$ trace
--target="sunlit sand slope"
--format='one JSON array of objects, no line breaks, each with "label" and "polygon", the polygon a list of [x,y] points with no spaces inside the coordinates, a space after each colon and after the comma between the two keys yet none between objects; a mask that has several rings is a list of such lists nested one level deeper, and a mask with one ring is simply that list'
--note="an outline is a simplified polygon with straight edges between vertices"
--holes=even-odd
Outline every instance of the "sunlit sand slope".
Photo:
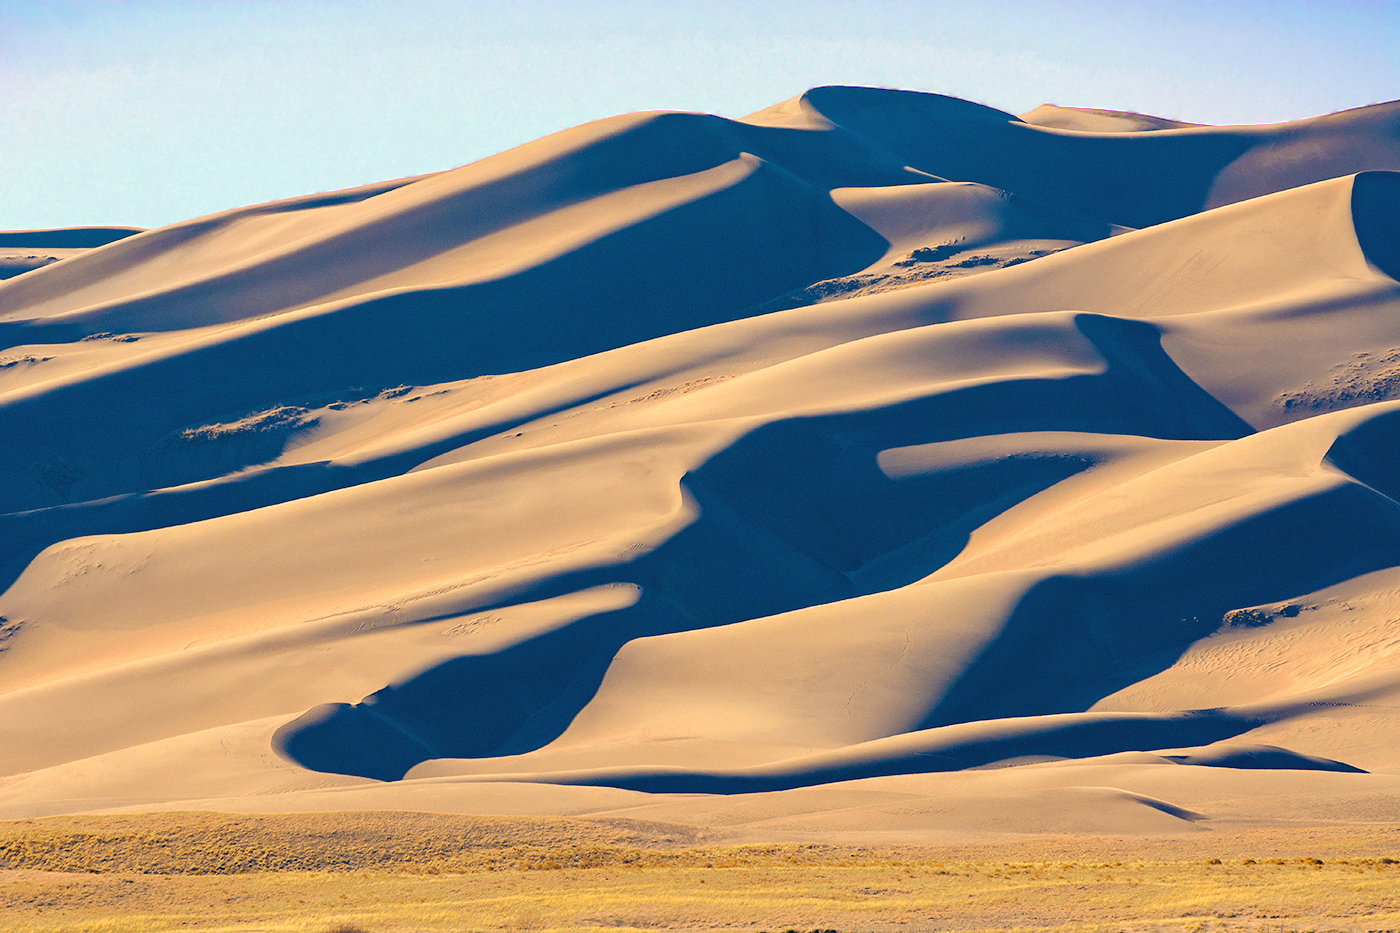
[{"label": "sunlit sand slope", "polygon": [[0,280],[7,279],[61,260],[74,257],[89,249],[105,245],[142,231],[137,228],[102,227],[35,230],[0,231]]},{"label": "sunlit sand slope", "polygon": [[[686,113],[633,114],[582,126],[457,170],[251,207],[89,244],[0,283],[0,775],[0,816],[172,806],[264,810],[383,807],[526,813],[623,813],[792,833],[1044,830],[1043,814],[1075,812],[1079,829],[1168,832],[1224,817],[1370,819],[1400,799],[1400,104],[1386,104],[1276,127],[1205,127],[1131,114],[1044,106],[1021,118],[946,96],[857,88],[822,88],[739,121]],[[956,800],[903,820],[881,800]],[[716,816],[694,793],[743,802]]]}]

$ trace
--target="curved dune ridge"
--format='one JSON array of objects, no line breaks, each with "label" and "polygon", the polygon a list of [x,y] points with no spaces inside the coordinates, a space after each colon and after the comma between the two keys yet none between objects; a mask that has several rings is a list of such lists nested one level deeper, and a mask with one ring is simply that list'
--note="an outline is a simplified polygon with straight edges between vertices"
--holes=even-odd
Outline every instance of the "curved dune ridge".
[{"label": "curved dune ridge", "polygon": [[594,122],[452,171],[234,210],[148,231],[117,228],[0,233],[0,247],[55,254],[0,284],[0,816],[173,806],[257,810],[388,808],[629,815],[745,828],[750,834],[1036,830],[1071,787],[1089,829],[1168,832],[1223,817],[1368,819],[1400,807],[1400,102],[1269,127],[1208,127],[1133,114],[1044,106],[1022,118],[938,94],[827,86],[738,121],[691,113],[643,113]]}]

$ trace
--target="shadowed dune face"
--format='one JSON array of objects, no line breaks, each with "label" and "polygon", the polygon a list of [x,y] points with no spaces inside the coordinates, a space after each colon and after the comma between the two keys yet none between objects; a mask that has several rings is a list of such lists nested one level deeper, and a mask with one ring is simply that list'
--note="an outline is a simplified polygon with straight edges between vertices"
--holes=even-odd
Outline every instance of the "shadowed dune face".
[{"label": "shadowed dune face", "polygon": [[1367,172],[1357,176],[1353,184],[1352,211],[1357,239],[1365,256],[1373,265],[1392,278],[1400,278],[1400,175],[1389,172]]},{"label": "shadowed dune face", "polygon": [[1400,141],[1391,104],[1275,127],[1206,127],[1138,115],[1045,106],[1021,118],[944,96],[861,88],[821,88],[738,122],[697,114],[638,114],[589,124],[454,171],[236,210],[152,231],[0,233],[0,244],[71,251],[0,283],[0,813],[15,814],[255,799],[274,809],[374,805],[558,813],[670,804],[668,793],[774,796],[832,790],[825,807],[838,808],[870,780],[916,780],[968,797],[1100,788],[1199,821],[1237,773],[1315,772],[1331,793],[1397,794],[1400,769],[1400,478]]}]

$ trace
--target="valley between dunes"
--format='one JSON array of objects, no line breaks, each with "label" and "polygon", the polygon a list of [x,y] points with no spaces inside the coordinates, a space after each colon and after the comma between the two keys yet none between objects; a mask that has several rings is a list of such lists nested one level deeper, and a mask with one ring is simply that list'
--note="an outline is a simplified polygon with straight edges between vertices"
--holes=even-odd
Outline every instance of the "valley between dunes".
[{"label": "valley between dunes", "polygon": [[452,171],[227,211],[150,231],[100,228],[0,233],[0,463],[0,819],[146,811],[428,811],[666,824],[719,843],[928,844],[1035,834],[1201,834],[1229,827],[1400,823],[1400,102],[1273,126],[1213,127],[1050,105],[1019,117],[937,94],[827,86],[738,121],[692,113],[638,113],[587,124]]}]

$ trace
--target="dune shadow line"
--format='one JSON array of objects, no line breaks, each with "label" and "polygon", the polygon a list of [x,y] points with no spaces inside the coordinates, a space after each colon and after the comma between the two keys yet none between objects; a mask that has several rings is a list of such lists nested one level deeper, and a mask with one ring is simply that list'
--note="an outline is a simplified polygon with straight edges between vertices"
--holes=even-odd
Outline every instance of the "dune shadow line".
[{"label": "dune shadow line", "polygon": [[[1110,363],[1103,373],[1056,379],[1024,379],[974,386],[868,411],[789,419],[759,427],[685,477],[684,483],[700,507],[698,519],[651,553],[626,565],[597,568],[549,580],[511,602],[533,601],[605,583],[628,581],[640,586],[643,596],[627,609],[590,616],[496,653],[458,657],[354,703],[316,707],[277,731],[278,752],[310,769],[394,780],[422,760],[491,757],[532,751],[557,738],[596,692],[616,651],[635,638],[734,623],[844,599],[863,592],[850,577],[862,567],[915,541],[936,541],[880,579],[883,590],[925,577],[956,555],[978,523],[1089,465],[1069,458],[1011,459],[909,479],[892,481],[878,467],[879,451],[993,433],[1079,431],[1200,439],[1238,437],[1250,428],[1183,375],[1161,349],[1157,329],[1138,322],[1084,315],[1078,324]],[[955,697],[971,697],[984,663]],[[1034,652],[1017,651],[1011,668],[1034,660]],[[1030,627],[1011,625],[1008,645]],[[988,669],[1007,670],[997,653]]]}]

